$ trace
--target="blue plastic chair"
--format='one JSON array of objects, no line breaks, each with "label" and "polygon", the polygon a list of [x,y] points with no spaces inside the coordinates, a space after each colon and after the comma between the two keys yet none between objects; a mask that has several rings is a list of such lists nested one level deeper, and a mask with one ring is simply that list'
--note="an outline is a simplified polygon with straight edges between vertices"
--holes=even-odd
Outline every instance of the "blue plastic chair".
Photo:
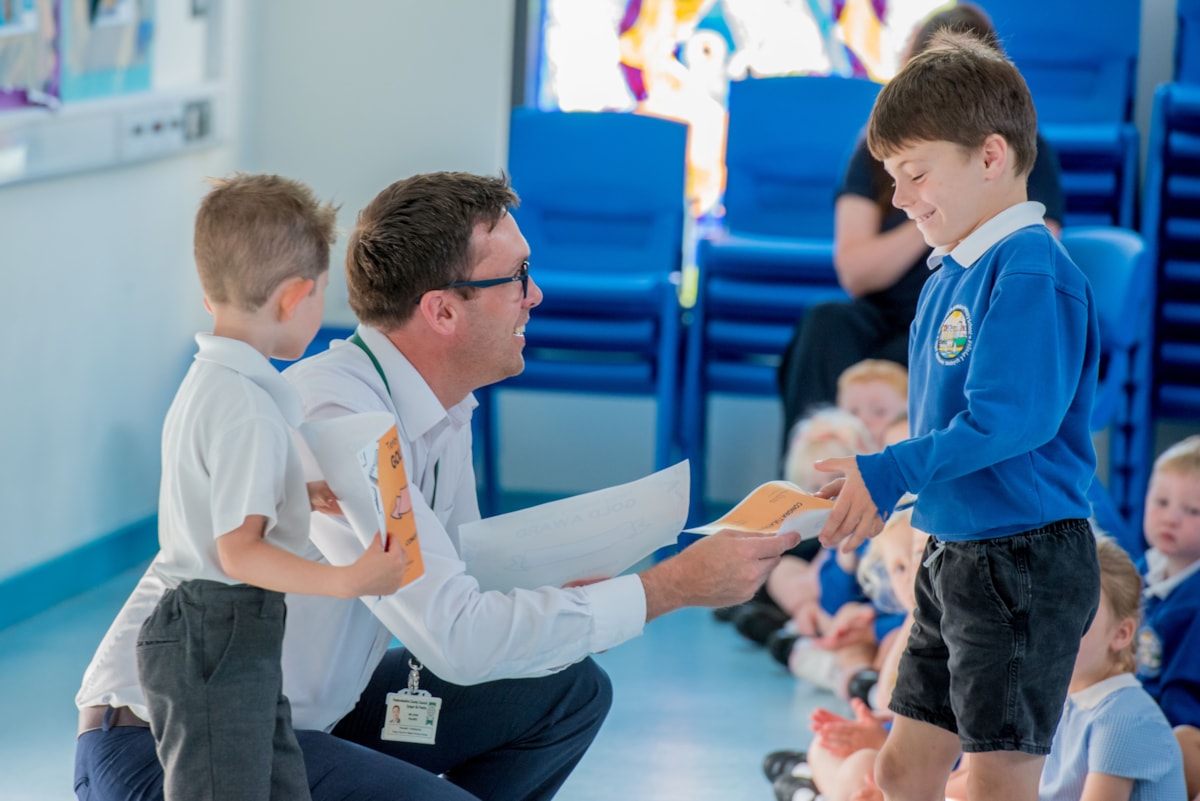
[{"label": "blue plastic chair", "polygon": [[514,109],[510,126],[508,170],[521,202],[514,214],[531,249],[531,275],[544,292],[544,301],[534,309],[526,334],[525,371],[494,389],[477,393],[482,405],[483,497],[487,513],[498,512],[500,483],[498,455],[501,445],[495,394],[510,388],[647,396],[657,398],[655,461],[658,468],[671,464],[678,402],[678,362],[681,345],[678,285],[682,262],[685,209],[686,125],[661,118],[612,112],[564,112]]},{"label": "blue plastic chair", "polygon": [[1085,4],[1036,0],[983,0],[1005,48],[1026,79],[1038,110],[1040,130],[1059,153],[1067,208],[1066,225],[1101,224],[1133,227],[1137,177],[1138,133],[1132,121],[1141,16],[1139,0],[1098,0]]},{"label": "blue plastic chair", "polygon": [[796,322],[809,307],[826,300],[845,298],[833,266],[834,202],[848,158],[869,115],[880,85],[866,80],[829,76],[797,76],[743,80],[730,84],[725,229],[697,242],[698,287],[687,335],[681,441],[692,467],[692,517],[697,520],[704,515],[706,419],[710,393],[777,396],[776,369]]},{"label": "blue plastic chair", "polygon": [[1150,420],[1149,385],[1151,313],[1150,292],[1153,276],[1144,240],[1136,231],[1114,227],[1078,227],[1063,230],[1062,245],[1090,282],[1099,320],[1101,350],[1100,378],[1092,415],[1092,431],[1109,431],[1109,469],[1106,489],[1117,517],[1110,517],[1104,503],[1092,498],[1101,522],[1136,558],[1145,548],[1141,533],[1141,511],[1152,447],[1152,426]]}]

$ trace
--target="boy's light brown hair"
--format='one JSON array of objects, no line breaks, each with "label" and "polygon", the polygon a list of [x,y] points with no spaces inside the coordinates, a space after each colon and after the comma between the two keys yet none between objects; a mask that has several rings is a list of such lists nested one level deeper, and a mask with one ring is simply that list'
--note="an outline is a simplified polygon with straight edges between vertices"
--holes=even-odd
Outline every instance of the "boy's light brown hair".
[{"label": "boy's light brown hair", "polygon": [[1200,478],[1200,435],[1192,435],[1170,446],[1155,460],[1154,471],[1185,475]]},{"label": "boy's light brown hair", "polygon": [[[1114,624],[1126,619],[1139,620],[1143,584],[1141,576],[1129,555],[1116,541],[1106,537],[1098,537],[1097,549],[1103,595]],[[1137,667],[1135,653],[1137,638],[1133,638],[1127,647],[1115,655],[1121,668],[1127,672],[1135,672]]]},{"label": "boy's light brown hair", "polygon": [[209,180],[213,187],[201,202],[195,221],[194,254],[203,291],[210,303],[233,306],[251,312],[262,307],[282,282],[293,277],[316,280],[329,269],[329,250],[336,237],[336,206],[319,202],[310,188],[302,183],[276,175],[236,173],[233,177]]},{"label": "boy's light brown hair", "polygon": [[884,382],[893,388],[901,398],[907,399],[909,378],[907,370],[898,363],[883,359],[864,359],[845,369],[838,377],[837,388],[839,395],[851,384],[873,381]]},{"label": "boy's light brown hair", "polygon": [[1006,140],[1017,177],[1029,175],[1037,155],[1037,116],[1028,87],[1018,70],[1000,51],[979,38],[966,33],[942,30],[934,34],[927,48],[907,62],[879,94],[868,123],[867,144],[872,156],[881,161],[907,146],[927,142],[950,142],[969,152],[980,148],[989,135],[998,134]]}]

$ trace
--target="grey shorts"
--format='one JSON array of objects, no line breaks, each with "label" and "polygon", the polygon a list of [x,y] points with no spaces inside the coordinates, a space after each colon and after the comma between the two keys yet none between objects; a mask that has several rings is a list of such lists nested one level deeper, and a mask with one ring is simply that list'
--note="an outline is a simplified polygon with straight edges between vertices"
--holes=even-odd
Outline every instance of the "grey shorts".
[{"label": "grey shorts", "polygon": [[917,572],[914,621],[889,708],[897,714],[957,733],[965,752],[1016,751],[1038,755],[1048,754],[1063,708],[1080,641],[1098,607],[1100,582],[1094,534],[1086,520],[1063,520],[1033,531],[993,539],[960,542],[930,541],[925,550],[925,563]]}]

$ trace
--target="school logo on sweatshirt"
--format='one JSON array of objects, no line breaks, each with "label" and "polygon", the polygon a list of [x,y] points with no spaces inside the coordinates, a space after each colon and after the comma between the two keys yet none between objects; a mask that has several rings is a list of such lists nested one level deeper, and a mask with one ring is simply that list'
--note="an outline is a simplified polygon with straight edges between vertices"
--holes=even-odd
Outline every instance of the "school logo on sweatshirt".
[{"label": "school logo on sweatshirt", "polygon": [[956,305],[947,313],[940,327],[936,348],[936,354],[939,362],[945,365],[951,365],[959,362],[964,358],[971,348],[972,324],[969,311],[966,306]]},{"label": "school logo on sweatshirt", "polygon": [[1162,643],[1154,629],[1148,626],[1142,626],[1137,635],[1136,644],[1136,660],[1138,664],[1138,674],[1150,678],[1158,677],[1162,667]]}]

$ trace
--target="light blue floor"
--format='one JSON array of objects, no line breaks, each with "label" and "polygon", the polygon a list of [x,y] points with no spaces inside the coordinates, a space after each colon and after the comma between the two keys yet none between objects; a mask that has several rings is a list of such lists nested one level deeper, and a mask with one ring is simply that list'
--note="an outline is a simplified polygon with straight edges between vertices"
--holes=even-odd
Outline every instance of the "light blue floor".
[{"label": "light blue floor", "polygon": [[[614,707],[597,741],[559,794],[559,801],[626,801],[633,798],[660,801],[770,801],[773,793],[760,771],[761,757],[771,749],[806,746],[810,736],[805,725],[809,710],[819,704],[844,712],[844,706],[830,695],[798,683],[760,649],[739,637],[729,624],[717,623],[707,610],[683,610],[650,623],[643,637],[597,657],[612,677],[616,693]],[[0,801],[71,801],[76,711],[72,702],[83,670],[103,633],[140,574],[140,569],[122,574],[94,590],[0,633]]]}]

